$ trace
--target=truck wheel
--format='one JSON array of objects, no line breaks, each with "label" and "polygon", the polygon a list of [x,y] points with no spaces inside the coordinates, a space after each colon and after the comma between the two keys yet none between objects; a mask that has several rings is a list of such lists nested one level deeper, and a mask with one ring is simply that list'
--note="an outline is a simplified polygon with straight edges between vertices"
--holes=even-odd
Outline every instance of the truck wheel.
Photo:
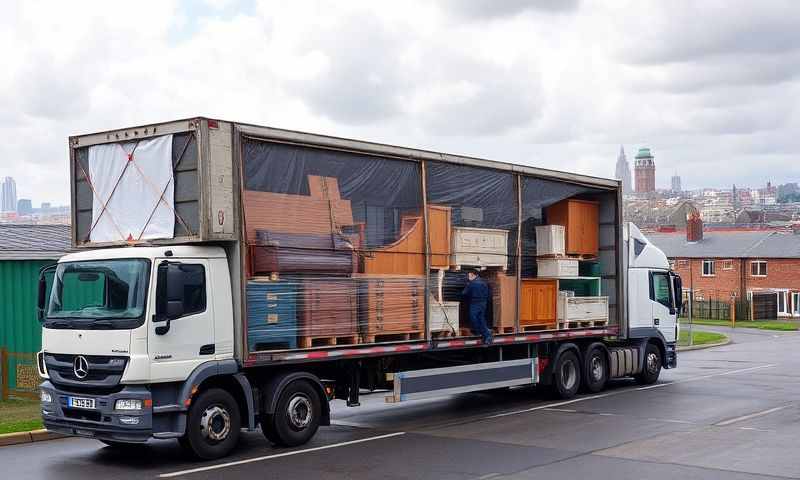
[{"label": "truck wheel", "polygon": [[569,350],[562,353],[559,357],[556,363],[553,374],[554,375],[553,382],[554,392],[560,399],[569,399],[575,396],[581,384],[581,370],[578,358],[574,351]]},{"label": "truck wheel", "polygon": [[645,350],[644,361],[642,372],[635,377],[637,381],[641,384],[647,385],[655,383],[658,379],[662,368],[662,360],[660,351],[658,347],[652,343],[648,343]]},{"label": "truck wheel", "polygon": [[240,433],[241,424],[239,408],[235,399],[226,391],[216,388],[212,388],[201,393],[192,404],[188,414],[186,433],[178,442],[187,450],[199,458],[208,460],[223,457],[229,453],[237,444]]},{"label": "truck wheel", "polygon": [[321,401],[317,392],[311,384],[304,380],[296,380],[287,385],[281,393],[274,413],[270,415],[265,415],[261,422],[262,430],[267,439],[278,445],[289,447],[301,445],[309,441],[317,431],[320,424],[322,409]]},{"label": "truck wheel", "polygon": [[601,392],[605,387],[608,377],[608,364],[606,354],[601,348],[593,347],[587,353],[585,357],[585,364],[583,370],[584,376],[583,381],[583,385],[586,391],[593,393]]}]

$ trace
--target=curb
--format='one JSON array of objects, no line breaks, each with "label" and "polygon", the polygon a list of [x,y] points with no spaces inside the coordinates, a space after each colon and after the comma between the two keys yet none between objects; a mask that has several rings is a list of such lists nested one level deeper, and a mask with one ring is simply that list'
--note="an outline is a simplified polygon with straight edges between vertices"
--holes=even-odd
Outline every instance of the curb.
[{"label": "curb", "polygon": [[723,346],[732,342],[729,336],[725,340],[720,342],[700,345],[688,346],[682,346],[677,348],[677,351],[681,352],[682,351],[688,351],[699,350],[716,347]]},{"label": "curb", "polygon": [[19,432],[4,434],[0,434],[0,447],[51,440],[61,438],[68,437],[66,435],[50,432],[44,429],[25,432]]}]

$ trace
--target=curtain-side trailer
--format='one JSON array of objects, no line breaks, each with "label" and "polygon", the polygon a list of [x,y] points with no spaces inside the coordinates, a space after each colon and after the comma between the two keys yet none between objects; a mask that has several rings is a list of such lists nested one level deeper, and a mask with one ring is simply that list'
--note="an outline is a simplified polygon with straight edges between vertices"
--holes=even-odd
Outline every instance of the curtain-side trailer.
[{"label": "curtain-side trailer", "polygon": [[[38,309],[43,332],[39,364],[43,420],[48,430],[93,438],[119,447],[153,438],[174,438],[200,458],[224,457],[235,446],[241,429],[260,429],[273,444],[302,445],[331,420],[329,402],[340,399],[356,407],[362,390],[386,390],[387,403],[494,388],[539,384],[550,385],[561,398],[572,398],[579,390],[600,391],[609,378],[632,376],[645,383],[656,382],[661,369],[675,367],[681,285],[664,256],[635,226],[622,224],[620,183],[609,180],[475,158],[203,118],[193,118],[69,138],[73,245],[76,251],[41,273]],[[467,271],[474,272],[489,293],[488,298],[464,299]],[[491,330],[491,336],[476,337],[481,321]]]}]

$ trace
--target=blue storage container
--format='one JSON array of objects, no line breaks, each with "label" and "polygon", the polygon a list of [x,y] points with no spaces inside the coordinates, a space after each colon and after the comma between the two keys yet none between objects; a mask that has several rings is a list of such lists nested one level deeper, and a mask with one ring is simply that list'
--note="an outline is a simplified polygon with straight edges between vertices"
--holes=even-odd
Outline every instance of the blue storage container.
[{"label": "blue storage container", "polygon": [[292,349],[297,347],[297,307],[299,288],[299,283],[286,280],[275,281],[259,280],[253,280],[247,282],[247,334],[249,351],[254,352],[267,350]]}]

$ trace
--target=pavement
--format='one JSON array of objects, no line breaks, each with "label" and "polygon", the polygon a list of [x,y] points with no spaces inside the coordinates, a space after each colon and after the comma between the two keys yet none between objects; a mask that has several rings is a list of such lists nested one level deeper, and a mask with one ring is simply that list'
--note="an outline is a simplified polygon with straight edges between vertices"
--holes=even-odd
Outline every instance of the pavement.
[{"label": "pavement", "polygon": [[187,459],[174,441],[156,441],[121,452],[93,440],[70,438],[0,448],[3,479],[83,479],[87,478],[284,479],[318,478],[333,479],[528,479],[532,478],[711,479],[800,478],[800,372],[800,333],[701,328],[730,334],[732,342],[725,346],[681,353],[678,369],[664,371],[658,384],[642,387],[630,381],[615,381],[608,390],[596,395],[582,395],[568,401],[554,401],[531,388],[453,396],[439,399],[386,405],[381,394],[363,396],[361,408],[347,408],[335,401],[332,427],[323,427],[309,445],[294,449],[271,448],[258,431],[244,434],[240,447],[228,458],[212,462],[197,462]]}]

